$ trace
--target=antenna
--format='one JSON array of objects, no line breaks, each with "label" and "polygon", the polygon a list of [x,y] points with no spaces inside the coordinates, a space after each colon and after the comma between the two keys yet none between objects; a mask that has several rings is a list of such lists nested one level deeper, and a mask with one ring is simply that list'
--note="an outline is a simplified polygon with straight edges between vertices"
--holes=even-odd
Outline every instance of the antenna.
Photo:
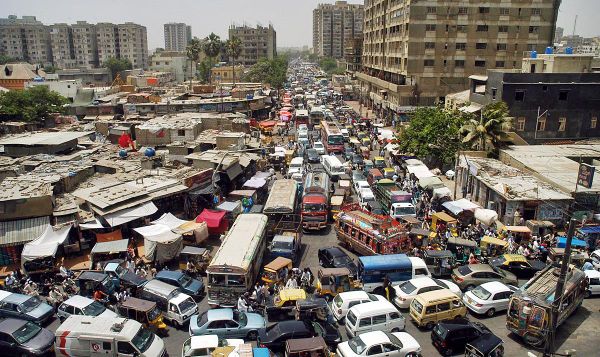
[{"label": "antenna", "polygon": [[576,28],[577,23],[578,15],[576,15],[575,18],[574,22],[572,35],[573,37],[575,36]]}]

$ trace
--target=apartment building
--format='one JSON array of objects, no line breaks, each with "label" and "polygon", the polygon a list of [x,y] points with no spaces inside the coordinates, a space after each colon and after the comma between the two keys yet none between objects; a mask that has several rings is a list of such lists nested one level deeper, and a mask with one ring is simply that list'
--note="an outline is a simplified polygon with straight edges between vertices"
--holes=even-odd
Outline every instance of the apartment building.
[{"label": "apartment building", "polygon": [[443,100],[446,94],[468,89],[470,75],[484,75],[487,69],[517,69],[521,67],[524,52],[534,50],[541,53],[552,43],[560,0],[508,0],[489,2],[470,0],[447,1],[443,2],[399,0],[365,0],[364,17],[363,73],[356,74],[361,84],[361,93],[363,101],[377,110],[388,119],[402,115],[407,106],[432,105]]},{"label": "apartment building", "polygon": [[124,58],[129,60],[132,64],[134,68],[139,68],[148,69],[148,54],[147,31],[146,27],[141,25],[135,24],[127,21],[126,23],[117,25],[118,33],[119,58]]},{"label": "apartment building", "polygon": [[73,29],[67,23],[61,23],[59,24],[50,25],[50,40],[52,51],[52,59],[54,66],[63,69],[76,68],[77,62],[76,62],[73,44]]},{"label": "apartment building", "polygon": [[164,25],[165,51],[176,51],[181,52],[185,51],[187,45],[192,38],[191,30],[191,26],[187,25],[184,23],[168,23]]},{"label": "apartment building", "polygon": [[242,44],[242,51],[240,56],[236,62],[241,65],[250,66],[256,64],[260,58],[272,59],[277,55],[276,48],[276,32],[271,24],[267,28],[257,24],[256,29],[245,25],[240,26],[231,25],[229,29],[229,38],[235,37],[239,38]]},{"label": "apartment building", "polygon": [[52,63],[52,49],[50,43],[50,29],[35,18],[35,16],[23,16],[20,20],[17,16],[11,15],[9,17],[0,19],[0,54],[16,59],[42,65],[47,65]]},{"label": "apartment building", "polygon": [[313,10],[313,52],[320,56],[339,58],[344,57],[344,49],[351,45],[353,39],[362,37],[363,29],[363,10],[364,8],[362,4],[349,4],[345,1],[336,1],[335,4],[319,4],[317,8]]},{"label": "apartment building", "polygon": [[74,59],[76,63],[76,68],[86,68],[91,69],[99,66],[97,39],[96,26],[85,21],[77,21],[76,24],[71,25],[73,42],[73,47]]}]

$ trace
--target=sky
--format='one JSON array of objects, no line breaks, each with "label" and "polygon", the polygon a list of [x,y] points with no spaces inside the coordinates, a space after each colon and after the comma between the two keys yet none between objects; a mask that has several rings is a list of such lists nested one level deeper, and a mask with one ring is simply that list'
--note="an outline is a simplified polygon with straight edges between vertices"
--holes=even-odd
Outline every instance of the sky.
[{"label": "sky", "polygon": [[[163,24],[170,22],[183,22],[192,26],[193,35],[202,38],[213,32],[226,39],[228,27],[233,24],[247,24],[255,27],[257,23],[264,26],[273,25],[277,33],[277,47],[287,47],[312,46],[312,10],[324,0],[166,0],[8,0],[2,0],[0,17],[31,15],[46,24],[63,22],[74,23],[78,20],[85,20],[91,23],[104,22],[122,23],[132,22],[147,26],[149,48],[164,47]],[[597,20],[600,13],[600,0],[563,0],[558,20],[558,26],[565,28],[565,35],[573,33],[574,16],[578,15],[576,33],[585,37],[600,36],[600,25]],[[349,3],[364,3],[359,0],[348,0]]]}]

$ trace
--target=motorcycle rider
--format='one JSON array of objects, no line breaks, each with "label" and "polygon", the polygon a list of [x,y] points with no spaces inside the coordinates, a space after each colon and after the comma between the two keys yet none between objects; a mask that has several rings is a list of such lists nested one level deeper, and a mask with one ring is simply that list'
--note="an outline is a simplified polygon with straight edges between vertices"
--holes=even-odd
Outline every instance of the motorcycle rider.
[{"label": "motorcycle rider", "polygon": [[60,292],[57,287],[54,287],[50,290],[49,295],[49,301],[55,310],[58,306],[60,304],[64,301],[64,297],[63,296]]}]

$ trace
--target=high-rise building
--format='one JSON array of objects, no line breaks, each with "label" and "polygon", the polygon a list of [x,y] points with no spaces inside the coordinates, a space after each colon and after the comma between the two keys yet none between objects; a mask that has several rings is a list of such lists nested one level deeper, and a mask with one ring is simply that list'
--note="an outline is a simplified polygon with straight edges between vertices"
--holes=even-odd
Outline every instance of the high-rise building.
[{"label": "high-rise building", "polygon": [[564,28],[560,27],[556,27],[554,42],[560,42],[564,35]]},{"label": "high-rise building", "polygon": [[185,51],[187,45],[192,38],[191,31],[191,26],[187,25],[184,23],[169,23],[164,25],[165,51],[176,51],[181,52]]},{"label": "high-rise building", "polygon": [[352,45],[352,41],[356,38],[362,37],[363,31],[363,12],[364,6],[361,4],[349,4],[345,1],[336,1],[335,4],[319,4],[317,8],[313,10],[313,52],[320,56],[339,58],[344,57],[344,49]]},{"label": "high-rise building", "polygon": [[235,62],[239,64],[248,66],[256,64],[260,58],[265,58],[272,59],[277,55],[276,48],[276,32],[271,24],[267,28],[257,24],[256,29],[245,25],[241,26],[236,26],[232,25],[229,29],[229,38],[235,37],[239,38],[242,44],[242,51],[240,56]]},{"label": "high-rise building", "polygon": [[117,25],[118,33],[119,58],[129,59],[134,68],[148,68],[148,55],[147,30],[145,26],[140,25],[129,22]]},{"label": "high-rise building", "polygon": [[74,56],[77,68],[92,68],[100,66],[98,55],[98,51],[96,30],[96,26],[85,21],[77,21],[76,24],[71,25],[72,32]]},{"label": "high-rise building", "polygon": [[378,110],[387,118],[402,116],[403,106],[431,105],[443,99],[446,94],[469,88],[469,76],[476,75],[484,76],[487,69],[520,69],[524,52],[535,50],[542,53],[547,46],[552,46],[556,20],[560,0],[508,0],[500,2],[482,2],[471,0],[459,0],[445,3],[439,6],[434,2],[366,0],[364,14],[363,72],[358,74],[364,101]]},{"label": "high-rise building", "polygon": [[52,50],[52,59],[54,66],[62,69],[75,68],[77,63],[75,57],[73,38],[73,31],[72,27],[65,23],[50,25],[50,39]]},{"label": "high-rise building", "polygon": [[47,65],[52,63],[52,49],[50,43],[50,29],[39,21],[33,16],[23,16],[20,20],[17,16],[11,15],[9,17],[0,19],[0,54],[5,55],[11,58],[22,60],[35,64]]}]

